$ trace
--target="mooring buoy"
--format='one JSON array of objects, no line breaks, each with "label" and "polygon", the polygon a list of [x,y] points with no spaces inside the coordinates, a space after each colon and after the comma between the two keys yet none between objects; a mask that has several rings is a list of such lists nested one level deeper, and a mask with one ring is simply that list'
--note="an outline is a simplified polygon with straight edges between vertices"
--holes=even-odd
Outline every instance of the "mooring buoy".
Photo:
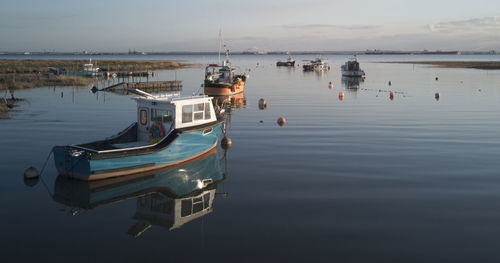
[{"label": "mooring buoy", "polygon": [[265,99],[263,98],[261,98],[258,103],[260,111],[261,110],[263,110],[267,108],[267,103]]},{"label": "mooring buoy", "polygon": [[389,95],[390,100],[393,100],[394,98],[394,92],[391,91]]},{"label": "mooring buoy", "polygon": [[338,97],[341,102],[344,98],[344,93],[343,92],[339,92]]},{"label": "mooring buoy", "polygon": [[29,167],[29,168],[25,170],[24,175],[24,184],[30,187],[31,187],[35,186],[38,182],[40,175],[37,169],[33,167]]},{"label": "mooring buoy", "polygon": [[26,169],[24,173],[24,179],[34,179],[39,177],[40,175],[37,169],[33,167],[30,167]]},{"label": "mooring buoy", "polygon": [[286,123],[286,119],[283,117],[279,117],[277,120],[277,124],[280,126],[282,126]]},{"label": "mooring buoy", "polygon": [[330,81],[328,85],[328,88],[331,89],[333,88],[333,83]]},{"label": "mooring buoy", "polygon": [[232,141],[229,137],[225,136],[224,137],[221,141],[221,145],[224,150],[228,150],[232,145]]},{"label": "mooring buoy", "polygon": [[438,93],[435,93],[435,99],[438,100],[440,99],[440,93],[436,92]]}]

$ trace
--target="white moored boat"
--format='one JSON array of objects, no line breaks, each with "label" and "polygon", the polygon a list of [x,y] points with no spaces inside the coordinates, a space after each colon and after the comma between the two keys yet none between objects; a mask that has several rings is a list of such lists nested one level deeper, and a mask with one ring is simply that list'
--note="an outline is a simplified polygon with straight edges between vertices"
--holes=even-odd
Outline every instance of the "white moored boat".
[{"label": "white moored boat", "polygon": [[365,73],[364,71],[360,69],[359,64],[356,57],[352,57],[354,58],[350,58],[345,64],[341,66],[342,76],[347,77],[362,77],[366,74]]}]

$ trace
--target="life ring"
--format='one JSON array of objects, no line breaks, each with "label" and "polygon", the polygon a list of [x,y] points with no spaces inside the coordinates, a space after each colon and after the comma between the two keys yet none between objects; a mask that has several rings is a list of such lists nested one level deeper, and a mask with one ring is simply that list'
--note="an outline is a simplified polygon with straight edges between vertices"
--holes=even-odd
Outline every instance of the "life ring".
[{"label": "life ring", "polygon": [[156,122],[152,124],[149,129],[149,132],[151,143],[156,143],[162,139],[165,135],[165,131],[163,125],[158,122]]}]

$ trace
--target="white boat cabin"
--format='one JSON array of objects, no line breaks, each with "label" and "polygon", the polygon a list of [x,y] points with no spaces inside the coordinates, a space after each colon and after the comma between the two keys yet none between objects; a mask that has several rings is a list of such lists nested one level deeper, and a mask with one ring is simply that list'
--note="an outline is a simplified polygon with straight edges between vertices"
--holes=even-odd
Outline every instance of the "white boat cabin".
[{"label": "white boat cabin", "polygon": [[151,128],[155,125],[162,125],[165,137],[171,130],[176,129],[188,128],[207,124],[217,120],[212,102],[212,98],[205,95],[200,96],[180,97],[178,93],[168,95],[154,96],[146,93],[146,96],[133,98],[137,103],[138,141],[151,141]]}]

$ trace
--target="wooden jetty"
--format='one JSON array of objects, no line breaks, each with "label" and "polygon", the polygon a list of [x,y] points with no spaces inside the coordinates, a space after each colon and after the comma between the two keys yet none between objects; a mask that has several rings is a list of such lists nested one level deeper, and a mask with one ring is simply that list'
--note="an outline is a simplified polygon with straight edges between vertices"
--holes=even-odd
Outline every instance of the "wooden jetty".
[{"label": "wooden jetty", "polygon": [[182,91],[182,81],[174,80],[176,81],[160,81],[138,82],[122,82],[109,86],[105,88],[101,89],[101,91],[107,91],[125,95],[132,94],[127,90],[139,89],[146,92],[150,93],[172,91]]}]

